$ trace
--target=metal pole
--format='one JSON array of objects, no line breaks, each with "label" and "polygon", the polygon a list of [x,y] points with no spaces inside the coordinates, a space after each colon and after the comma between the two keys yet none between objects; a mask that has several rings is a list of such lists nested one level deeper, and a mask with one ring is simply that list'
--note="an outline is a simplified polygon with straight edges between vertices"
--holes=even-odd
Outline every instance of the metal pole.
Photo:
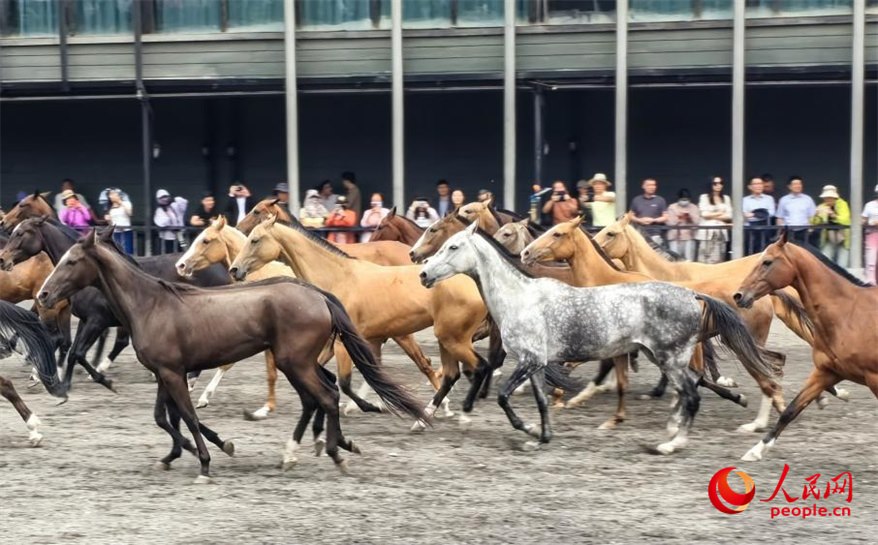
[{"label": "metal pole", "polygon": [[851,144],[850,167],[850,202],[852,222],[856,227],[851,229],[851,239],[850,264],[851,268],[860,269],[863,265],[863,247],[862,230],[859,226],[859,220],[863,207],[863,172],[864,150],[864,125],[865,29],[865,0],[854,0],[853,5],[852,75],[851,106]]},{"label": "metal pole", "polygon": [[142,139],[142,147],[143,205],[144,237],[144,248],[143,255],[151,255],[151,224],[152,220],[151,209],[152,196],[151,185],[151,163],[152,149],[151,122],[149,98],[143,83],[142,42],[142,32],[141,3],[135,3],[132,7],[132,12],[134,32],[135,60],[135,74],[136,96],[141,105]]},{"label": "metal pole", "polygon": [[628,28],[628,0],[618,0],[616,10],[616,62],[615,85],[615,166],[616,192],[616,215],[620,216],[627,211],[627,125],[628,103],[627,56],[628,42],[627,38]]},{"label": "metal pole", "polygon": [[61,88],[63,92],[67,93],[70,89],[69,78],[69,54],[67,37],[69,32],[67,15],[68,13],[67,4],[67,0],[57,0],[58,25],[59,33],[59,45]]},{"label": "metal pole", "polygon": [[533,183],[542,185],[543,172],[544,128],[544,106],[545,96],[542,88],[538,86],[534,88],[534,178]]},{"label": "metal pole", "polygon": [[393,202],[398,211],[406,211],[405,205],[404,182],[405,178],[404,163],[404,86],[402,35],[402,0],[391,0],[392,38],[392,166]]},{"label": "metal pole", "polygon": [[299,165],[297,89],[295,0],[284,0],[285,42],[285,94],[286,116],[286,147],[287,169],[286,177],[289,188],[290,199],[288,205],[290,211],[293,215],[298,216],[301,199],[300,192]]},{"label": "metal pole", "polygon": [[504,53],[504,104],[503,127],[504,132],[503,149],[503,171],[504,175],[503,196],[503,206],[511,211],[515,209],[516,126],[516,105],[515,28],[516,17],[515,6],[515,0],[505,0]]},{"label": "metal pole", "polygon": [[[735,208],[739,208],[743,204],[744,173],[745,77],[745,2],[741,0],[736,0],[734,4],[733,37],[732,111],[732,171],[731,176],[732,194],[731,198]],[[742,213],[737,213],[733,215],[732,230],[732,259],[742,258],[744,254],[744,219]]]}]

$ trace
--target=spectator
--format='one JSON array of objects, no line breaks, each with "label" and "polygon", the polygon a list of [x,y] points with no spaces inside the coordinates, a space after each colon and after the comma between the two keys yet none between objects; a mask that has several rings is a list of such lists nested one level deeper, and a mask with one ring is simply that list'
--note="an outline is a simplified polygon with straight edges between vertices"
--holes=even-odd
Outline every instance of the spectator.
[{"label": "spectator", "polygon": [[558,180],[553,183],[552,190],[552,194],[548,201],[543,205],[542,212],[546,214],[551,214],[553,226],[573,219],[577,217],[579,213],[578,201],[569,195],[566,187],[563,181]]},{"label": "spectator", "polygon": [[[851,226],[851,215],[848,203],[839,196],[836,186],[832,185],[824,185],[820,197],[823,201],[817,206],[815,215],[811,219],[812,225],[839,226]],[[842,267],[848,267],[850,254],[850,229],[824,229],[819,230],[819,243],[822,253]]]},{"label": "spectator", "polygon": [[588,205],[591,198],[592,191],[587,180],[583,179],[577,182],[576,186],[578,195],[577,196],[578,212],[583,218],[582,223],[586,225],[592,225],[592,212]]},{"label": "spectator", "polygon": [[154,214],[154,224],[162,229],[158,233],[160,242],[159,253],[171,253],[176,252],[185,245],[183,241],[183,230],[188,201],[180,196],[174,197],[165,189],[159,189],[156,193],[157,208]]},{"label": "spectator", "polygon": [[667,212],[668,218],[666,225],[690,228],[673,229],[669,230],[667,236],[670,249],[684,257],[689,261],[695,261],[696,247],[694,232],[691,226],[698,225],[700,218],[699,208],[691,200],[691,195],[688,189],[681,189],[678,193],[678,200],[669,206]]},{"label": "spectator", "polygon": [[543,208],[552,193],[552,188],[543,188],[537,183],[532,186],[532,193],[529,199],[530,206],[529,211],[529,216],[530,222],[536,225],[547,226],[551,226],[551,215],[543,212]]},{"label": "spectator", "polygon": [[87,206],[80,201],[77,194],[71,189],[67,189],[58,195],[61,197],[61,209],[59,213],[59,220],[66,225],[81,233],[86,232],[90,226],[94,224],[91,213]]},{"label": "spectator", "polygon": [[68,178],[67,178],[62,181],[61,188],[61,192],[55,195],[54,207],[60,218],[61,211],[65,208],[64,204],[65,200],[63,196],[68,190],[74,193],[79,203],[85,207],[85,208],[90,210],[90,206],[85,198],[82,194],[76,193],[73,180]]},{"label": "spectator", "polygon": [[455,208],[452,204],[450,193],[451,193],[449,184],[447,180],[441,179],[436,183],[437,201],[437,205],[436,209],[439,216],[444,217],[453,212]]},{"label": "spectator", "polygon": [[451,196],[452,208],[452,212],[456,211],[459,208],[465,204],[465,195],[463,191],[459,189],[457,189],[452,192]]},{"label": "spectator", "polygon": [[878,278],[876,278],[876,264],[878,264],[878,184],[874,189],[874,199],[866,203],[862,212],[861,223],[866,226],[865,231],[865,245],[864,260],[866,281],[874,285],[878,285]]},{"label": "spectator", "polygon": [[326,219],[329,213],[325,206],[318,189],[309,189],[306,193],[305,199],[302,206],[300,218],[303,225],[310,228],[318,228],[323,227]]},{"label": "spectator", "polygon": [[318,191],[323,205],[327,211],[334,209],[338,196],[333,191],[332,181],[328,180],[324,180],[318,187]]},{"label": "spectator", "polygon": [[229,225],[236,226],[250,211],[256,204],[248,188],[241,184],[236,184],[229,187],[228,199],[225,210],[225,215]]},{"label": "spectator", "polygon": [[412,203],[406,213],[406,217],[412,220],[422,228],[426,228],[439,219],[438,211],[431,207],[426,199],[418,197]]},{"label": "spectator", "polygon": [[134,253],[132,225],[131,218],[133,214],[133,206],[131,202],[124,193],[117,189],[106,189],[107,209],[104,219],[109,223],[114,224],[114,239],[124,250],[129,255]]},{"label": "spectator", "polygon": [[289,205],[289,188],[288,183],[282,182],[275,185],[272,194],[277,200],[276,204],[288,214],[290,214]]},{"label": "spectator", "polygon": [[763,182],[763,190],[764,194],[772,198],[777,203],[777,197],[775,193],[775,182],[773,178],[773,175],[769,173],[765,173],[760,176],[760,178]]},{"label": "spectator", "polygon": [[604,173],[596,173],[587,183],[594,193],[588,200],[587,205],[591,213],[592,221],[592,225],[602,227],[612,224],[616,220],[615,207],[615,193],[607,190],[612,184]]},{"label": "spectator", "polygon": [[699,226],[715,226],[710,229],[699,229],[695,237],[699,241],[698,256],[700,262],[711,264],[719,263],[725,260],[725,256],[729,235],[728,229],[717,227],[730,226],[732,219],[733,209],[730,196],[723,193],[724,183],[722,177],[713,177],[708,193],[700,195],[699,204],[700,219]]},{"label": "spectator", "polygon": [[360,189],[357,185],[355,173],[351,172],[344,172],[342,175],[342,184],[346,192],[347,210],[354,212],[356,218],[359,218],[362,212],[362,205]]},{"label": "spectator", "polygon": [[[646,226],[662,224],[666,223],[668,218],[667,211],[667,202],[660,196],[656,195],[657,187],[657,181],[652,178],[646,178],[642,183],[643,194],[633,198],[631,203],[632,221],[642,226]],[[651,238],[656,244],[662,244],[661,230],[655,228],[643,227],[644,234]]]},{"label": "spectator", "polygon": [[493,201],[493,196],[492,192],[486,189],[480,189],[477,195],[478,202],[482,202]]},{"label": "spectator", "polygon": [[196,212],[190,219],[190,225],[196,227],[204,227],[210,224],[211,219],[218,216],[218,213],[215,209],[215,199],[212,193],[208,192],[204,192],[202,196],[200,208]]},{"label": "spectator", "polygon": [[789,193],[779,200],[776,216],[778,225],[788,226],[794,238],[797,233],[800,240],[805,240],[807,229],[811,219],[816,214],[816,205],[811,197],[803,193],[803,179],[799,176],[795,175],[790,177],[788,185]]},{"label": "spectator", "polygon": [[131,205],[130,195],[118,188],[111,187],[103,190],[99,195],[98,202],[101,212],[105,215],[109,210],[112,203],[109,197],[109,193],[113,191],[117,192],[123,202]]},{"label": "spectator", "polygon": [[[356,213],[348,208],[347,198],[344,196],[339,196],[336,201],[336,206],[326,219],[325,225],[328,227],[352,227],[356,225]],[[346,244],[355,242],[355,234],[348,231],[333,231],[328,234],[328,240],[337,244]]]},{"label": "spectator", "polygon": [[[389,214],[389,210],[383,206],[383,199],[382,195],[378,193],[374,193],[371,197],[369,209],[365,211],[360,222],[361,227],[368,229],[375,229],[383,218]],[[368,242],[372,234],[371,230],[368,230],[361,233],[360,238],[360,242]]]},{"label": "spectator", "polygon": [[744,197],[742,203],[742,211],[748,227],[753,228],[746,231],[746,253],[751,254],[762,251],[767,245],[769,233],[764,227],[770,226],[776,210],[774,198],[764,193],[764,182],[761,177],[753,177],[748,185],[750,195]]}]

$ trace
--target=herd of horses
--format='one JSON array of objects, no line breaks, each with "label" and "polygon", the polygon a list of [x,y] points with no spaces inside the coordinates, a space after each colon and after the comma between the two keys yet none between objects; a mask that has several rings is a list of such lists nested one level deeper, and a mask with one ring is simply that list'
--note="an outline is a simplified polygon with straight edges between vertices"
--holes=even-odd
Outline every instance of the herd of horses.
[{"label": "herd of horses", "polygon": [[[21,353],[50,394],[65,399],[77,364],[111,391],[115,387],[106,374],[111,363],[130,342],[139,361],[156,377],[155,423],[171,437],[172,449],[157,465],[165,469],[186,450],[197,456],[202,467],[197,482],[210,481],[208,440],[230,456],[236,448],[200,420],[195,409],[208,405],[222,378],[235,362],[264,351],[267,369],[267,400],[259,410],[243,412],[247,419],[264,419],[276,409],[276,384],[279,370],[299,394],[303,410],[283,453],[284,469],[294,467],[305,431],[311,425],[316,452],[325,451],[343,473],[348,467],[339,450],[360,451],[342,432],[340,414],[351,411],[390,412],[413,419],[412,431],[425,430],[436,412],[455,416],[448,397],[463,372],[469,380],[458,421],[469,424],[475,403],[489,394],[491,381],[509,354],[518,363],[498,389],[498,402],[514,428],[533,436],[523,447],[533,449],[552,440],[550,404],[575,408],[599,391],[616,387],[618,408],[601,428],[615,428],[626,419],[625,399],[629,371],[638,369],[638,353],[659,367],[663,377],[649,395],[659,396],[670,385],[675,395],[667,427],[670,439],[651,450],[667,455],[683,447],[700,405],[700,386],[744,407],[748,401],[719,370],[714,342],[733,353],[764,395],[756,419],[741,426],[742,431],[770,430],[743,458],[759,461],[788,424],[815,399],[823,407],[826,393],[847,400],[849,393],[836,386],[842,379],[866,385],[878,397],[878,359],[869,348],[877,341],[878,290],[858,280],[810,247],[787,241],[785,231],[763,253],[715,265],[681,261],[643,237],[626,216],[592,236],[577,219],[544,230],[513,213],[496,209],[489,203],[469,203],[424,229],[393,211],[380,222],[369,243],[336,246],[303,226],[272,199],[262,200],[234,229],[220,216],[181,253],[132,259],[113,242],[113,227],[80,236],[57,221],[48,202],[38,192],[25,198],[0,220],[4,232],[0,254],[0,354]],[[765,346],[774,316],[812,347],[814,368],[800,393],[787,406],[778,381],[786,356]],[[381,347],[393,338],[433,386],[435,393],[425,407],[381,365]],[[0,377],[0,393],[14,404],[28,428],[32,445],[41,442],[40,419],[26,407],[9,380]],[[540,425],[524,422],[513,409],[511,395],[529,381],[540,415]],[[438,342],[441,366],[437,371],[413,335],[431,326]],[[601,361],[593,379],[585,385],[570,376],[571,369],[587,361]],[[199,372],[219,368],[196,404],[189,393]],[[116,328],[116,342],[107,359],[100,359],[108,331]],[[489,337],[487,358],[475,349],[474,342]],[[98,342],[96,366],[87,360],[88,350]],[[365,381],[357,391],[352,385],[355,367]],[[33,298],[33,313],[14,304]],[[769,430],[771,408],[781,415]],[[80,321],[71,340],[71,315]],[[192,441],[181,432],[181,420],[191,433]],[[339,389],[352,401],[342,407]],[[325,367],[334,357],[336,375]],[[372,390],[380,401],[367,400]]]}]

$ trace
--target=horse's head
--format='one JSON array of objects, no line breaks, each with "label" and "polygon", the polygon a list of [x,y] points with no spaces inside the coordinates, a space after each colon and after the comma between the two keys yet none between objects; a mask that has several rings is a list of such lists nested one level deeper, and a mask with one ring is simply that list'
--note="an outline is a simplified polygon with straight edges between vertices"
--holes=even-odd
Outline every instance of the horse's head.
[{"label": "horse's head", "polygon": [[631,251],[630,233],[629,230],[634,230],[630,225],[630,218],[629,213],[624,215],[617,221],[605,227],[594,236],[594,239],[608,255],[610,258],[621,260]]},{"label": "horse's head", "polygon": [[493,238],[502,244],[511,253],[518,254],[529,244],[535,240],[528,229],[529,219],[526,218],[520,221],[511,222],[504,225],[493,235]]},{"label": "horse's head", "polygon": [[224,216],[220,216],[210,222],[212,223],[198,235],[181,258],[175,264],[177,272],[181,277],[190,277],[196,272],[206,268],[215,263],[225,262],[229,265],[230,261],[227,247],[222,238],[223,232],[227,224]]},{"label": "horse's head", "polygon": [[107,229],[99,237],[96,230],[92,229],[89,233],[75,243],[63,256],[41,287],[37,298],[40,304],[47,308],[52,308],[60,301],[70,298],[74,294],[88,286],[96,284],[100,275],[100,266],[96,258],[100,243],[112,240],[112,229]]},{"label": "horse's head", "polygon": [[397,224],[398,221],[403,221],[396,216],[396,208],[395,205],[384,218],[383,217],[369,239],[371,241],[398,241],[402,239],[402,235]]},{"label": "horse's head", "polygon": [[414,245],[409,253],[411,260],[415,263],[423,263],[425,259],[435,254],[442,245],[453,235],[462,231],[466,227],[455,215],[449,215],[438,220],[428,227]]},{"label": "horse's head", "polygon": [[486,201],[469,203],[462,206],[457,210],[457,215],[468,223],[478,220],[483,231],[493,235],[500,227],[499,221],[496,217],[492,207],[493,203],[493,198]]},{"label": "horse's head", "polygon": [[31,218],[45,216],[54,217],[54,210],[43,194],[37,190],[32,194],[27,196],[18,203],[7,213],[0,220],[0,226],[9,231],[26,219]]},{"label": "horse's head", "polygon": [[797,270],[789,255],[790,248],[787,244],[787,232],[785,229],[778,240],[766,248],[753,270],[749,273],[733,296],[738,307],[745,308],[750,308],[756,300],[774,291],[790,285],[794,280],[797,274]]},{"label": "horse's head", "polygon": [[464,273],[475,270],[478,259],[478,255],[473,246],[473,241],[479,222],[474,222],[463,230],[451,236],[439,249],[434,255],[424,262],[424,266],[420,274],[421,283],[426,287],[430,288],[438,282],[460,273]]},{"label": "horse's head", "polygon": [[36,218],[29,218],[16,225],[5,246],[0,253],[0,270],[11,271],[14,265],[22,262],[36,255],[45,249],[44,239],[40,230],[49,216],[43,216]]},{"label": "horse's head", "polygon": [[250,233],[241,251],[232,263],[229,271],[236,280],[241,281],[249,274],[280,257],[282,248],[274,235],[276,216],[271,215],[254,227]]},{"label": "horse's head", "polygon": [[522,264],[529,265],[542,261],[565,261],[574,255],[575,247],[574,234],[580,230],[582,217],[578,217],[569,221],[558,224],[544,233],[522,250],[521,254]]},{"label": "horse's head", "polygon": [[237,229],[244,233],[249,235],[253,229],[271,215],[278,217],[283,221],[289,221],[289,215],[276,203],[280,202],[278,198],[269,198],[263,200],[256,204],[252,210],[236,225]]}]

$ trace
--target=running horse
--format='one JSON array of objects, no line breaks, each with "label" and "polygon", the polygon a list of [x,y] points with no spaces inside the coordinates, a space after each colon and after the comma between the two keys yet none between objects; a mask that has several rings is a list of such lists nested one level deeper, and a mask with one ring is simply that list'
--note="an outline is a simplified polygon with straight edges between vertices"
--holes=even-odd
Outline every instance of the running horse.
[{"label": "running horse", "polygon": [[27,196],[16,204],[15,206],[0,219],[0,227],[9,232],[18,224],[28,218],[45,216],[52,217],[56,217],[54,209],[43,194],[37,190],[32,194]]},{"label": "running horse", "polygon": [[[700,399],[696,386],[698,378],[688,367],[697,343],[718,335],[722,344],[731,350],[752,373],[770,376],[776,371],[764,359],[735,311],[726,304],[688,289],[661,282],[630,283],[590,288],[577,288],[548,279],[532,278],[516,260],[504,258],[501,246],[486,233],[478,233],[476,222],[453,236],[425,264],[420,274],[421,282],[428,287],[459,274],[469,275],[478,284],[490,311],[500,328],[507,350],[518,358],[518,365],[502,388],[498,400],[513,427],[538,438],[539,443],[528,443],[528,448],[537,448],[540,443],[548,443],[552,436],[546,396],[543,392],[544,371],[550,362],[583,361],[618,357],[639,349],[667,375],[680,396],[667,425],[671,439],[655,448],[658,453],[669,454],[685,445],[692,421],[699,408]],[[541,427],[525,424],[515,413],[509,402],[510,393],[528,378],[532,384],[541,419]]]},{"label": "running horse", "polygon": [[758,255],[758,260],[735,293],[734,298],[740,307],[747,308],[766,295],[788,286],[795,288],[813,325],[814,337],[812,356],[814,367],[799,393],[781,415],[774,427],[742,459],[748,461],[760,461],[773,446],[781,433],[811,402],[844,379],[866,386],[878,398],[878,356],[875,351],[878,341],[878,289],[857,279],[812,247],[788,240],[788,233],[785,229],[779,239]]},{"label": "running horse", "polygon": [[411,247],[422,235],[424,229],[411,220],[403,216],[397,215],[395,206],[389,212],[380,222],[371,235],[370,242],[389,241],[396,241]]},{"label": "running horse", "polygon": [[[47,392],[66,401],[67,386],[59,380],[51,339],[36,315],[11,303],[0,300],[0,359],[8,357],[14,352],[22,352],[26,361],[34,367]],[[29,443],[34,447],[39,445],[43,437],[40,431],[41,422],[37,415],[31,411],[17,393],[12,382],[4,377],[0,376],[0,394],[10,402],[19,414],[29,431]]]},{"label": "running horse", "polygon": [[[269,348],[273,353],[278,367],[301,397],[303,412],[284,454],[284,466],[289,467],[296,462],[296,451],[312,414],[319,408],[327,417],[326,453],[343,473],[347,471],[346,461],[339,455],[339,448],[358,453],[356,446],[344,437],[339,423],[338,392],[333,375],[320,366],[319,355],[339,337],[359,370],[389,408],[422,421],[426,419],[418,401],[388,377],[373,356],[368,344],[358,333],[343,306],[335,297],[297,280],[285,278],[208,289],[168,282],[148,275],[112,242],[112,226],[98,237],[94,230],[70,248],[43,286],[38,297],[47,307],[72,296],[78,290],[96,283],[120,315],[120,320],[130,333],[139,361],[157,376],[157,394],[154,415],[157,425],[172,437],[172,450],[157,466],[165,469],[186,450],[197,452],[201,467],[196,483],[210,482],[210,457],[204,437],[232,456],[234,445],[200,422],[187,390],[186,372],[217,367],[224,362],[241,360]],[[195,449],[179,430],[179,418],[184,421],[195,441]]]}]

